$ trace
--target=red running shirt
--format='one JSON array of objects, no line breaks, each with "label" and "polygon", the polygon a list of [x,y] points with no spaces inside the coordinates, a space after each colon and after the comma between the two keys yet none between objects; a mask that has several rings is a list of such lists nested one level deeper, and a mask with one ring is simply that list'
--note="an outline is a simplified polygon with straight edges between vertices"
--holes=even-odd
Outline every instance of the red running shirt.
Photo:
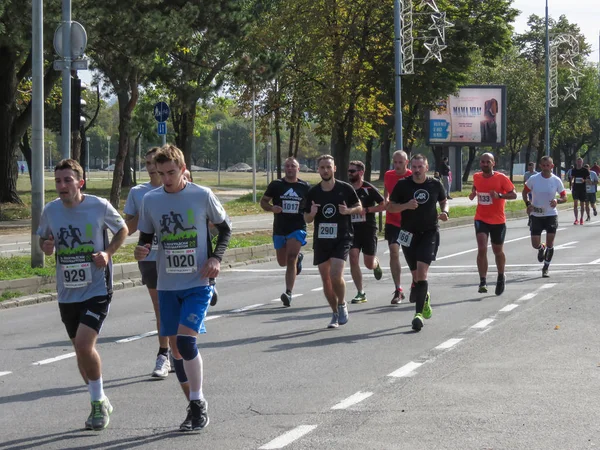
[{"label": "red running shirt", "polygon": [[[412,170],[407,169],[405,173],[401,176],[396,174],[395,170],[388,170],[384,175],[384,185],[389,197],[393,191],[396,184],[399,180],[408,177],[412,175]],[[401,226],[401,213],[392,213],[386,212],[386,224],[393,225],[399,227]]]}]

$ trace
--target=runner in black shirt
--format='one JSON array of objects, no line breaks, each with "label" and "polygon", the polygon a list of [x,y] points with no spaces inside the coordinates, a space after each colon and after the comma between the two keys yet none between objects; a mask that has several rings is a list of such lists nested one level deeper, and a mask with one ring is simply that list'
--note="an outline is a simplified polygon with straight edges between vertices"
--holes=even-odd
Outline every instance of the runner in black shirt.
[{"label": "runner in black shirt", "polygon": [[286,290],[281,296],[282,303],[287,307],[291,306],[292,292],[296,277],[301,272],[303,256],[299,249],[306,244],[306,224],[303,213],[307,194],[309,189],[308,183],[298,179],[299,163],[294,157],[290,157],[285,160],[285,177],[271,182],[260,202],[261,207],[266,211],[274,212],[273,240],[277,255],[278,264],[282,267],[287,267],[285,279],[286,283]]},{"label": "runner in black shirt", "polygon": [[[390,203],[387,207],[387,211],[395,213],[401,212],[402,217],[399,241],[415,282],[415,287],[411,290],[410,301],[416,303],[416,313],[412,322],[413,331],[420,331],[423,326],[423,318],[428,319],[432,316],[427,278],[429,265],[435,260],[439,243],[438,219],[446,222],[449,216],[446,193],[440,181],[427,176],[428,166],[427,158],[418,154],[411,158],[412,177],[398,181],[390,197]],[[436,206],[438,201],[442,212],[438,215]]]},{"label": "runner in black shirt", "polygon": [[314,251],[314,265],[318,265],[319,270],[323,283],[324,293],[333,311],[333,316],[328,328],[335,328],[348,322],[348,312],[345,300],[345,282],[343,278],[344,266],[352,243],[353,229],[350,216],[354,214],[359,214],[362,210],[358,196],[350,184],[335,179],[334,174],[336,169],[333,157],[329,155],[322,155],[317,160],[319,173],[322,179],[320,183],[310,189],[308,193],[304,217],[307,223],[315,222],[313,247]]},{"label": "runner in black shirt", "polygon": [[[590,179],[590,171],[583,166],[583,158],[577,158],[575,168],[571,169],[570,176],[571,187],[574,204],[574,214],[575,218],[574,225],[578,224],[583,225],[583,220],[585,205],[587,199],[586,190],[586,180]],[[580,219],[578,222],[578,202],[581,203],[580,210],[581,212]]]},{"label": "runner in black shirt", "polygon": [[362,275],[359,258],[361,250],[363,253],[364,265],[373,272],[376,279],[381,280],[382,272],[379,261],[376,256],[377,250],[377,227],[375,213],[385,210],[384,198],[375,186],[363,180],[365,167],[362,161],[351,161],[349,164],[348,177],[360,200],[363,208],[361,214],[352,214],[351,219],[354,229],[354,236],[350,256],[350,265],[352,277],[358,292],[356,296],[352,299],[351,303],[367,303],[367,297],[363,290]]}]

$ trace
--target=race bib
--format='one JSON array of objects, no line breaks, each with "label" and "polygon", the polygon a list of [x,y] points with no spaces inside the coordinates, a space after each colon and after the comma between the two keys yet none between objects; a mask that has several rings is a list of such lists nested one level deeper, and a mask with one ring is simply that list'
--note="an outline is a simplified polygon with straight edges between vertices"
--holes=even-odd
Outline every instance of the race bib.
[{"label": "race bib", "polygon": [[535,206],[533,208],[533,212],[536,213],[541,214],[545,214],[546,210],[547,209],[543,207],[539,207]]},{"label": "race bib", "polygon": [[156,234],[153,237],[151,249],[153,251],[158,251],[158,238]]},{"label": "race bib", "polygon": [[487,193],[478,193],[478,203],[482,205],[492,205],[493,201],[491,194]]},{"label": "race bib", "polygon": [[338,223],[320,223],[318,228],[318,232],[317,236],[321,239],[336,239],[338,234]]},{"label": "race bib", "polygon": [[413,237],[413,233],[411,233],[405,230],[401,230],[399,234],[398,241],[399,244],[405,247],[410,247]]},{"label": "race bib", "polygon": [[364,216],[360,214],[352,214],[351,217],[351,222],[353,223],[357,223],[366,222],[366,215]]},{"label": "race bib", "polygon": [[586,184],[586,193],[594,193],[595,191],[595,185],[591,184]]},{"label": "race bib", "polygon": [[84,287],[92,282],[92,278],[91,267],[91,263],[85,262],[87,263],[82,263],[62,265],[63,276],[64,280],[64,287],[70,289]]},{"label": "race bib", "polygon": [[193,273],[197,271],[196,252],[196,248],[191,249],[165,250],[166,269],[166,273],[178,274],[187,273]]},{"label": "race bib", "polygon": [[300,202],[299,201],[289,200],[283,200],[282,203],[282,211],[283,213],[294,214],[298,214]]},{"label": "race bib", "polygon": [[579,177],[576,177],[575,179],[575,183],[578,184],[584,183],[583,182],[583,178]]}]

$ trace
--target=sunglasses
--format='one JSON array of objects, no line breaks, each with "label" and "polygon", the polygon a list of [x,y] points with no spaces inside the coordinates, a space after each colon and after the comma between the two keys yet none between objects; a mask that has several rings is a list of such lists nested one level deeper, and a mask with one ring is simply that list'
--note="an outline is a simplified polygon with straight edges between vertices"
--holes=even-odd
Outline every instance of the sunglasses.
[{"label": "sunglasses", "polygon": [[348,173],[352,173],[352,174],[357,172],[360,170],[352,169],[348,169]]}]

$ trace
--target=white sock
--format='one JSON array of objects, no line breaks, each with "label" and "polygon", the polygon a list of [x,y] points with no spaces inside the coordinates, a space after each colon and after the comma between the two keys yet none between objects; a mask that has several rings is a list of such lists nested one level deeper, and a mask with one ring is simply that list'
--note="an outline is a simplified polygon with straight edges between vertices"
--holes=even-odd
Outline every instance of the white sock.
[{"label": "white sock", "polygon": [[190,400],[204,400],[202,389],[203,373],[203,361],[199,352],[198,355],[193,359],[188,361],[184,359],[183,363],[190,387]]},{"label": "white sock", "polygon": [[98,401],[102,400],[105,396],[103,388],[103,381],[101,376],[98,380],[88,380],[88,389],[91,397],[91,401]]}]

